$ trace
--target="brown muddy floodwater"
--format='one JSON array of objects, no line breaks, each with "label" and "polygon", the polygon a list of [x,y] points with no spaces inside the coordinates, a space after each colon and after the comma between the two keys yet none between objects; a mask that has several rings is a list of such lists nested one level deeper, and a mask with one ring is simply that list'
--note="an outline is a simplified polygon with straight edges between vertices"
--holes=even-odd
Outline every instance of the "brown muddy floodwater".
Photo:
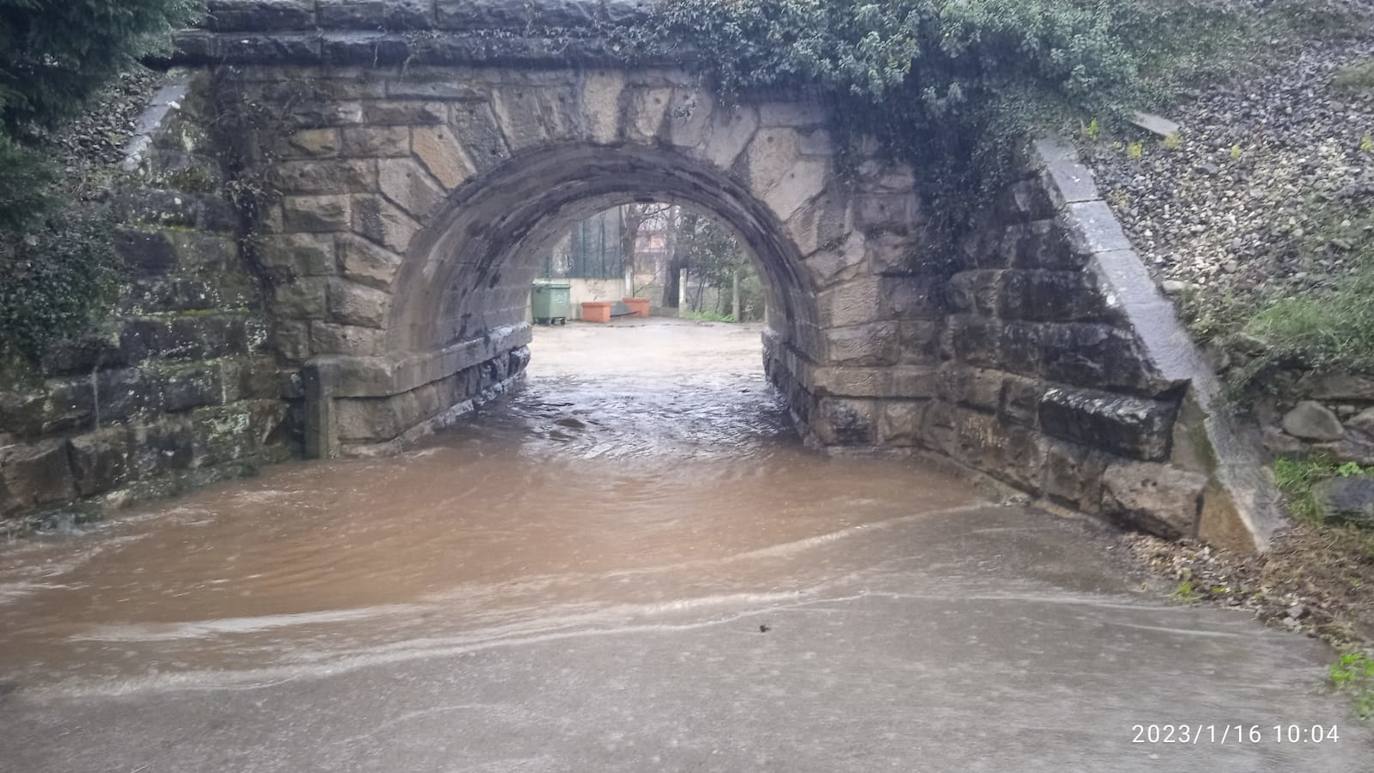
[{"label": "brown muddy floodwater", "polygon": [[895,459],[829,457],[803,448],[761,370],[759,327],[647,320],[537,330],[528,384],[465,423],[405,453],[385,459],[288,464],[174,500],[156,503],[72,533],[42,535],[0,547],[0,683],[27,689],[111,692],[251,672],[261,676],[478,644],[493,638],[554,632],[595,620],[633,621],[645,615],[749,599],[791,598],[860,569],[841,552],[813,549],[853,533],[977,504],[968,486]]}]

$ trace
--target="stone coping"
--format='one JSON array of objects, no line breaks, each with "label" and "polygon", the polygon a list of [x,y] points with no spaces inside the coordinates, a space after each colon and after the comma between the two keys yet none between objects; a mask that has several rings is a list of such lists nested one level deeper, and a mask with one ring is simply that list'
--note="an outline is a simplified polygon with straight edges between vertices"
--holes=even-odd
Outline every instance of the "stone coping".
[{"label": "stone coping", "polygon": [[513,349],[530,344],[533,331],[528,323],[494,329],[487,336],[454,344],[436,352],[408,353],[372,357],[339,355],[323,355],[310,360],[306,367],[328,374],[322,377],[329,382],[332,398],[383,398],[408,392],[494,358]]},{"label": "stone coping", "polygon": [[194,75],[187,70],[173,70],[167,77],[138,118],[133,136],[126,142],[119,168],[126,173],[135,173],[143,166],[158,134],[162,131],[169,115],[180,108],[189,93]]},{"label": "stone coping", "polygon": [[209,0],[203,27],[222,32],[303,30],[319,29],[365,31],[390,30],[422,31],[427,30],[469,31],[483,29],[571,28],[611,24],[626,24],[642,20],[649,15],[654,0]]},{"label": "stone coping", "polygon": [[[176,34],[169,65],[272,64],[385,65],[401,63],[439,65],[465,64],[606,63],[624,62],[628,53],[607,39],[607,31],[648,18],[651,0],[300,0],[211,0],[201,28]],[[671,61],[682,62],[687,52],[676,52]]]},{"label": "stone coping", "polygon": [[[1190,440],[1212,481],[1204,498],[1199,536],[1205,541],[1243,548],[1248,539],[1251,549],[1265,550],[1275,532],[1288,523],[1278,505],[1279,497],[1269,473],[1258,427],[1250,426],[1227,410],[1219,379],[1177,317],[1176,310],[1155,284],[1072,146],[1056,137],[1035,142],[1033,155],[1043,170],[1046,185],[1070,230],[1091,255],[1087,269],[1093,272],[1110,306],[1124,316],[1154,366],[1165,380],[1189,383],[1179,421],[1184,427],[1174,436]],[[1248,535],[1238,534],[1224,522],[1238,519]]]}]

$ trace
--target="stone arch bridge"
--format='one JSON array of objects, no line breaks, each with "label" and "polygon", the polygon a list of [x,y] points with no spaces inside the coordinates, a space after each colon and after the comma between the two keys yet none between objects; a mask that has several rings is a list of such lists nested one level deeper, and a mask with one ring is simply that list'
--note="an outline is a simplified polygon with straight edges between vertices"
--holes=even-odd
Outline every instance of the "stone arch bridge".
[{"label": "stone arch bridge", "polygon": [[[921,170],[883,159],[869,142],[850,175],[839,175],[826,106],[804,89],[746,95],[733,107],[722,106],[689,63],[617,63],[604,32],[645,12],[634,0],[547,0],[535,5],[492,0],[217,0],[204,27],[178,36],[171,83],[154,101],[129,152],[119,248],[136,277],[108,334],[55,354],[29,390],[6,392],[1,404],[11,437],[0,505],[9,514],[39,511],[76,500],[107,501],[220,477],[265,460],[385,452],[445,424],[517,380],[528,359],[527,293],[541,246],[571,221],[619,203],[669,199],[695,205],[731,225],[755,253],[769,290],[765,370],[817,445],[907,449],[998,481],[1056,507],[1102,515],[1155,532],[1260,548],[1275,524],[1271,503],[1248,435],[1210,410],[1216,386],[1070,149],[1041,142],[1036,163],[989,206],[989,216],[952,254],[939,254],[922,236],[927,207],[916,191]],[[234,206],[232,192],[256,187],[274,192],[261,207]]]}]

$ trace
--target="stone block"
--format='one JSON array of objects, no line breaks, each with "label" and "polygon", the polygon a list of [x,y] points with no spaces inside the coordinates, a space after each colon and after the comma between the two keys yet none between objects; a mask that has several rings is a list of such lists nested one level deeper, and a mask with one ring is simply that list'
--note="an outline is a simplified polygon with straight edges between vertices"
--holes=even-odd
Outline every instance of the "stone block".
[{"label": "stone block", "polygon": [[1320,403],[1309,400],[1300,402],[1282,418],[1282,426],[1285,432],[1292,436],[1308,441],[1334,441],[1342,439],[1345,433],[1341,422],[1333,412]]},{"label": "stone block", "polygon": [[379,178],[381,191],[384,196],[417,220],[423,220],[443,201],[444,192],[414,159],[384,159],[379,162]]},{"label": "stone block", "polygon": [[1110,393],[1054,387],[1047,390],[1040,403],[1038,415],[1041,430],[1051,436],[1132,459],[1159,461],[1168,457],[1176,408],[1169,403]]},{"label": "stone block", "polygon": [[[818,250],[839,245],[853,234],[852,206],[848,196],[842,191],[828,190],[801,208],[785,223],[786,230],[802,256],[809,256]],[[869,247],[860,240],[859,245],[868,251]]]},{"label": "stone block", "polygon": [[883,314],[903,319],[942,319],[945,313],[944,299],[946,283],[941,276],[929,274],[916,274],[900,276],[882,276],[880,282]]},{"label": "stone block", "polygon": [[866,232],[889,231],[901,234],[917,230],[922,221],[919,202],[915,193],[868,193],[855,196],[855,224]]},{"label": "stone block", "polygon": [[95,419],[95,393],[90,376],[72,379],[48,380],[45,398],[41,404],[40,413],[41,423],[39,428],[43,435],[93,427]]},{"label": "stone block", "polygon": [[1322,515],[1326,522],[1353,524],[1367,529],[1374,526],[1374,478],[1360,477],[1336,478],[1322,482],[1313,487],[1313,494],[1321,509]]},{"label": "stone block", "polygon": [[130,445],[127,431],[121,427],[105,429],[71,438],[71,461],[73,472],[73,479],[77,495],[84,497],[100,494],[122,487],[130,480]]},{"label": "stone block", "polygon": [[831,178],[831,162],[827,159],[808,158],[804,157],[795,160],[777,182],[770,187],[762,198],[764,202],[780,220],[785,221],[798,211],[803,205],[819,196],[823,191]]},{"label": "stone block", "polygon": [[1053,218],[1009,226],[1004,229],[997,253],[1003,265],[1017,268],[1068,271],[1081,271],[1087,262],[1087,254],[1074,249],[1061,223]]},{"label": "stone block", "polygon": [[286,147],[281,151],[283,157],[327,158],[337,156],[342,148],[342,142],[339,129],[335,128],[302,129],[289,135],[285,142]]},{"label": "stone block", "polygon": [[288,362],[297,363],[303,362],[311,356],[310,339],[310,323],[306,321],[279,318],[275,321],[271,340],[274,349]]},{"label": "stone block", "polygon": [[993,317],[998,310],[1002,278],[1006,272],[998,270],[970,270],[954,274],[949,281],[949,308],[956,313],[975,313]]},{"label": "stone block", "polygon": [[838,327],[861,324],[877,321],[882,317],[882,295],[878,277],[869,276],[860,277],[817,294],[816,301],[819,311],[819,322],[824,327]]},{"label": "stone block", "polygon": [[991,413],[997,411],[1002,403],[1003,382],[1006,375],[999,371],[973,367],[953,367],[947,366],[941,369],[939,386],[940,398],[953,403]]},{"label": "stone block", "polygon": [[873,443],[876,438],[876,423],[874,413],[879,404],[872,401],[837,398],[823,398],[818,401],[818,410],[813,419],[811,428],[824,445],[864,445]]},{"label": "stone block", "polygon": [[709,163],[722,170],[729,170],[734,167],[746,147],[750,145],[758,127],[757,111],[751,106],[739,106],[733,109],[718,109],[713,111],[709,138],[700,151],[700,155]]},{"label": "stone block", "polygon": [[1128,333],[1105,324],[1091,323],[1045,324],[1042,329],[1043,376],[1051,380],[1063,383],[1105,389],[1119,388],[1146,391],[1167,388],[1172,385],[1157,384],[1153,368],[1147,365],[1134,338]]},{"label": "stone block", "polygon": [[707,138],[713,113],[716,107],[716,100],[711,92],[703,88],[695,87],[674,87],[670,105],[665,117],[666,129],[665,133],[672,145],[684,148],[696,148],[702,145]]},{"label": "stone block", "polygon": [[[374,127],[395,126],[439,125],[448,121],[448,105],[440,101],[399,100],[376,100],[365,102],[362,107],[362,122]],[[375,135],[379,140],[382,134]]]},{"label": "stone block", "polygon": [[1162,463],[1112,463],[1102,474],[1102,514],[1131,526],[1168,538],[1195,537],[1203,492],[1207,485],[1207,477],[1199,473],[1181,470]]},{"label": "stone block", "polygon": [[410,127],[403,125],[399,126],[361,126],[344,128],[341,134],[343,155],[364,158],[397,157],[405,157],[411,153],[410,139],[411,141]]},{"label": "stone block", "polygon": [[126,421],[142,413],[161,410],[162,406],[161,384],[147,369],[137,367],[99,371],[95,379],[96,401],[99,406],[99,423],[103,425]]},{"label": "stone block", "polygon": [[954,358],[963,363],[988,367],[996,367],[1000,365],[999,352],[999,341],[1002,334],[1001,323],[997,320],[984,317],[964,314],[950,316],[947,323],[949,352]]},{"label": "stone block", "polygon": [[393,252],[352,234],[339,234],[336,240],[337,251],[340,268],[344,276],[356,282],[380,289],[388,289],[401,263],[401,257]]},{"label": "stone block", "polygon": [[163,230],[143,230],[126,227],[119,227],[114,231],[113,240],[115,254],[136,278],[159,276],[177,269],[178,256],[175,248]]},{"label": "stone block", "polygon": [[1095,513],[1101,510],[1101,477],[1107,466],[1108,458],[1105,454],[1080,445],[1041,437],[1041,457],[1044,461],[1040,489],[1043,495],[1060,504],[1084,512]]},{"label": "stone block", "polygon": [[448,125],[415,127],[412,131],[412,149],[414,155],[434,179],[446,190],[452,190],[474,175],[473,165],[461,145],[453,128]]},{"label": "stone block", "polygon": [[[41,373],[58,376],[88,374],[100,368],[122,365],[118,336],[107,330],[82,335],[74,339],[55,343],[44,353],[41,364]],[[6,426],[2,408],[0,408],[0,427]],[[136,283],[130,290],[144,286],[144,283]]]},{"label": "stone block", "polygon": [[828,360],[835,364],[868,365],[893,365],[899,357],[899,337],[896,322],[878,322],[857,326],[825,330],[826,353]]},{"label": "stone block", "polygon": [[377,190],[377,174],[375,162],[365,159],[313,159],[296,161],[280,161],[273,165],[277,188],[285,194],[330,194],[368,192]]},{"label": "stone block", "polygon": [[328,279],[321,278],[299,278],[273,288],[273,309],[278,318],[293,319],[323,319],[326,315],[326,290]]},{"label": "stone block", "polygon": [[259,261],[273,273],[286,278],[324,276],[334,274],[336,265],[334,236],[330,234],[299,233],[295,234],[270,234],[257,237],[257,253]]},{"label": "stone block", "polygon": [[354,199],[351,206],[352,217],[351,230],[355,233],[365,237],[376,244],[399,254],[404,254],[421,226],[398,207],[379,197],[373,196],[359,196]]},{"label": "stone block", "polygon": [[620,136],[620,97],[625,87],[625,74],[619,70],[594,70],[584,75],[581,101],[583,112],[582,122],[592,142],[604,145],[614,143]]},{"label": "stone block", "polygon": [[1006,319],[1066,322],[1101,320],[1107,313],[1105,300],[1091,281],[1088,274],[1063,271],[1011,270],[1002,273],[1002,280],[997,289],[996,314]]},{"label": "stone block", "polygon": [[1031,427],[1038,427],[1038,408],[1045,391],[1051,387],[1036,379],[1006,374],[1003,381],[1002,403],[999,409],[999,415],[1005,421]]},{"label": "stone block", "polygon": [[354,325],[313,322],[310,327],[311,349],[315,354],[333,354],[357,356],[378,356],[386,353],[386,332],[379,329]]},{"label": "stone block", "polygon": [[600,18],[600,3],[590,0],[560,0],[530,4],[518,4],[492,0],[436,0],[438,28],[456,30],[541,27],[589,27]]},{"label": "stone block", "polygon": [[1297,392],[1315,400],[1327,400],[1374,403],[1374,377],[1335,373],[1327,374],[1313,373],[1304,377],[1297,386]]},{"label": "stone block", "polygon": [[672,100],[673,90],[670,86],[646,87],[631,87],[625,99],[626,109],[624,126],[627,138],[633,141],[643,143],[654,143],[663,131],[666,116]]},{"label": "stone block", "polygon": [[886,400],[881,403],[878,433],[878,442],[883,446],[904,447],[921,445],[922,440],[922,429],[925,411],[929,405],[929,400]]},{"label": "stone block", "polygon": [[287,196],[282,199],[284,229],[291,232],[328,232],[348,230],[351,216],[350,197],[346,195],[321,195],[317,196]]},{"label": "stone block", "polygon": [[477,173],[486,172],[510,157],[510,150],[491,106],[484,102],[453,104],[449,124],[455,136]]},{"label": "stone block", "polygon": [[329,282],[327,296],[329,317],[332,321],[349,325],[376,328],[382,327],[390,306],[391,297],[389,293],[352,282],[346,279],[334,279]]},{"label": "stone block", "polygon": [[433,3],[429,0],[318,0],[317,19],[320,27],[357,30],[358,29],[410,30],[429,29],[433,24]]},{"label": "stone block", "polygon": [[67,441],[62,439],[48,439],[0,448],[0,512],[8,515],[26,509],[67,500],[73,496],[75,489]]},{"label": "stone block", "polygon": [[864,257],[864,240],[861,234],[854,232],[848,238],[840,243],[821,248],[803,261],[814,285],[822,287],[858,278],[862,272]]},{"label": "stone block", "polygon": [[1014,321],[1008,321],[1001,325],[998,343],[998,366],[1004,370],[1026,375],[1037,375],[1043,371],[1045,326],[1039,324]]},{"label": "stone block", "polygon": [[219,404],[223,401],[224,391],[220,368],[216,365],[181,368],[163,373],[160,380],[160,390],[162,398],[162,410],[171,413],[181,412],[205,406]]},{"label": "stone block", "polygon": [[310,28],[314,23],[315,0],[255,0],[251,2],[219,0],[211,3],[205,25],[211,30],[236,32],[261,31],[274,32],[284,30]]},{"label": "stone block", "polygon": [[1044,186],[1038,179],[1028,179],[1013,183],[1005,188],[994,203],[994,209],[1006,222],[1021,223],[1055,217],[1056,208]]}]

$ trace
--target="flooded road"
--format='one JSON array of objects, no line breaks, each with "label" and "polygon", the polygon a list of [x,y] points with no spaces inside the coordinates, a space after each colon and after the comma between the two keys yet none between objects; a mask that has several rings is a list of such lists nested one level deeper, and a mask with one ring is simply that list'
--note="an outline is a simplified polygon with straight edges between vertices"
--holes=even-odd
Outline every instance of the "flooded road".
[{"label": "flooded road", "polygon": [[[892,458],[828,457],[804,449],[761,372],[758,327],[655,320],[537,330],[528,384],[471,420],[395,458],[284,465],[66,534],[48,535],[0,547],[0,771],[858,770],[1363,770],[1374,745],[1343,702],[1319,690],[1329,651],[1300,637],[1265,630],[1240,613],[1171,604],[1124,571],[1105,528],[981,501],[967,483]],[[1180,747],[1131,743],[1133,723],[1339,723],[1341,742],[1304,746],[1264,743]]]},{"label": "flooded road", "polygon": [[540,329],[527,386],[466,423],[397,458],[298,464],[268,470],[259,478],[220,485],[95,527],[84,536],[41,539],[0,552],[0,677],[24,686],[61,685],[116,691],[135,683],[173,680],[178,672],[238,670],[323,662],[413,640],[468,636],[550,614],[574,617],[596,610],[710,603],[712,597],[803,592],[838,570],[799,559],[814,542],[929,510],[973,505],[969,486],[897,461],[825,457],[802,448],[783,407],[762,378],[758,326],[622,322],[606,327]]}]

